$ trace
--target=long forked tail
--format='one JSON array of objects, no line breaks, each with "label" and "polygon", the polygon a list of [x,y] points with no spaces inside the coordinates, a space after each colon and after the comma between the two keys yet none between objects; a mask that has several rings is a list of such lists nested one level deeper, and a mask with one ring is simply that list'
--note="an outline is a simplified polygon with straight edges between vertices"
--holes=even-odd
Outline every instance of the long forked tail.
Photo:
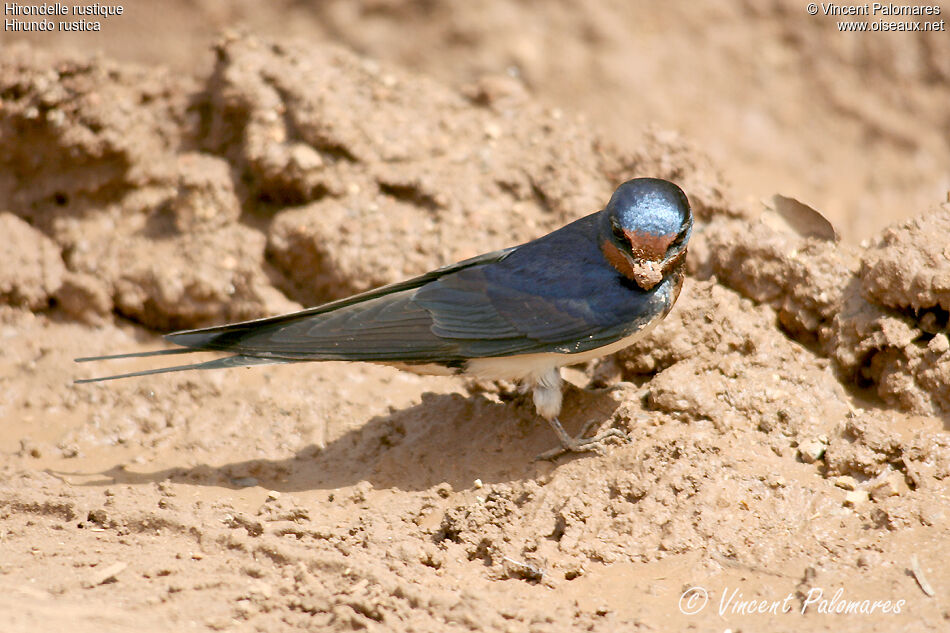
[{"label": "long forked tail", "polygon": [[158,350],[151,351],[130,353],[77,358],[73,362],[85,362],[131,358],[165,355],[173,355],[189,353],[193,353],[200,350],[189,348],[176,348],[172,349]]},{"label": "long forked tail", "polygon": [[[133,377],[197,369],[214,369],[294,362],[293,360],[239,355],[230,356],[203,362],[152,369],[95,378],[74,380],[75,384],[89,383]],[[165,355],[172,355],[198,352],[204,350],[187,348],[154,351],[79,358],[75,359],[76,362],[84,362]]]}]

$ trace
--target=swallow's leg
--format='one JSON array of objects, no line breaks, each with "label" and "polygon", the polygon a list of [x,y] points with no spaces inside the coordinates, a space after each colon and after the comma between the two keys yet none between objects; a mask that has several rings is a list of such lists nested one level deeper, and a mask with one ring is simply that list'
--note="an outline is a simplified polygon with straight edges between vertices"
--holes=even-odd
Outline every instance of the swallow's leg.
[{"label": "swallow's leg", "polygon": [[536,378],[533,393],[533,399],[538,413],[548,421],[560,441],[561,446],[538,455],[536,459],[541,460],[553,459],[567,452],[601,451],[606,440],[610,438],[621,438],[625,437],[624,433],[618,429],[610,429],[594,437],[588,438],[584,436],[594,426],[596,420],[589,421],[578,436],[572,437],[564,429],[558,418],[562,403],[562,386],[563,382],[558,369],[554,368]]},{"label": "swallow's leg", "polygon": [[568,452],[581,452],[594,451],[602,454],[606,440],[613,438],[623,439],[627,436],[619,429],[611,428],[600,434],[589,438],[583,436],[596,424],[597,420],[592,420],[588,422],[579,434],[575,437],[570,436],[564,429],[559,420],[555,417],[548,421],[561,442],[561,446],[544,452],[536,456],[537,461],[554,459]]}]

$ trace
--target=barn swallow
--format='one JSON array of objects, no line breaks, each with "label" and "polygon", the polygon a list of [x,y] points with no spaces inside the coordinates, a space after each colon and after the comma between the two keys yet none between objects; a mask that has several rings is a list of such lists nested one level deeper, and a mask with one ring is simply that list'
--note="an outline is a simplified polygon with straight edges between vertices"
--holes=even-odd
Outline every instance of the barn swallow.
[{"label": "barn swallow", "polygon": [[410,279],[305,310],[267,318],[169,334],[164,338],[182,348],[76,359],[80,362],[99,360],[208,351],[230,352],[234,355],[209,361],[76,381],[82,383],[185,370],[331,360],[360,361],[385,364],[424,374],[462,374],[482,379],[517,380],[532,391],[536,412],[550,423],[562,446],[548,455],[596,449],[606,437],[621,434],[615,429],[594,438],[570,437],[558,420],[563,400],[560,367],[590,360],[625,348],[668,313],[681,290],[692,217],[687,197],[677,185],[661,179],[639,178],[621,184],[604,208],[533,241],[468,259]]}]

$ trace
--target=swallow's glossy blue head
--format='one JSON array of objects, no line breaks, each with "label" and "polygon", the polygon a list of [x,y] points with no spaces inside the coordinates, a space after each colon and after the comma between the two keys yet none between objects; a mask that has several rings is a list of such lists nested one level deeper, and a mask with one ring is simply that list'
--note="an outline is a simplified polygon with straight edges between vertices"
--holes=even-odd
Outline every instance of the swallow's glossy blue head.
[{"label": "swallow's glossy blue head", "polygon": [[682,262],[692,227],[692,217],[687,197],[678,186],[666,180],[651,178],[640,178],[625,182],[615,192],[601,214],[600,239],[601,249],[608,261],[622,274],[635,282],[645,291],[657,284],[667,272]]}]

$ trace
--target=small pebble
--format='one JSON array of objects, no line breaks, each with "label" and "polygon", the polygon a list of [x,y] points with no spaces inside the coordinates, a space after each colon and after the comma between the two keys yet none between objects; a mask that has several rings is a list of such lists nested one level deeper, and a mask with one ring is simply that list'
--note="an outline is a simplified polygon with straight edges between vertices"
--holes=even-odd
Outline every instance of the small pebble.
[{"label": "small pebble", "polygon": [[97,586],[108,582],[112,582],[116,581],[118,575],[127,567],[127,563],[123,562],[117,562],[103,568],[96,567],[85,586],[90,587]]},{"label": "small pebble", "polygon": [[820,441],[820,439],[809,439],[804,441],[799,445],[798,454],[802,462],[810,464],[815,462],[822,458],[828,445]]},{"label": "small pebble", "polygon": [[844,501],[844,505],[852,508],[867,502],[869,499],[869,493],[865,490],[854,490],[847,493]]},{"label": "small pebble", "polygon": [[928,349],[935,354],[940,355],[950,350],[950,340],[946,334],[942,333],[938,333],[932,338],[928,344]]},{"label": "small pebble", "polygon": [[835,478],[834,485],[840,488],[848,491],[852,491],[856,490],[857,486],[857,481],[851,476],[847,475],[843,475]]},{"label": "small pebble", "polygon": [[878,500],[899,495],[904,484],[903,477],[900,473],[892,472],[887,477],[873,485],[870,490],[870,495],[874,500]]}]

